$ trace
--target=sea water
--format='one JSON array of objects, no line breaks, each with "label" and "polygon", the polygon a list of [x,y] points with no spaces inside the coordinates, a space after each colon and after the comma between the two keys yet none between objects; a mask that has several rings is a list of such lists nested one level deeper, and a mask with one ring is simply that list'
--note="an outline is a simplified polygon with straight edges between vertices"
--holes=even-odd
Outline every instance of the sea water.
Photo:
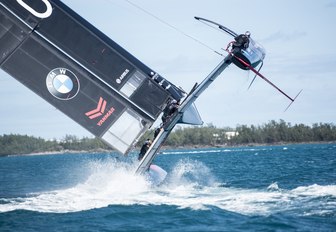
[{"label": "sea water", "polygon": [[0,158],[0,231],[219,231],[336,231],[336,144],[307,144],[303,145],[268,146],[171,150],[164,151],[155,159],[155,163],[165,169],[168,173],[166,180],[159,186],[154,186],[147,177],[134,175],[137,164],[136,152],[125,158],[114,153],[108,154],[65,154],[22,156],[11,156]]}]

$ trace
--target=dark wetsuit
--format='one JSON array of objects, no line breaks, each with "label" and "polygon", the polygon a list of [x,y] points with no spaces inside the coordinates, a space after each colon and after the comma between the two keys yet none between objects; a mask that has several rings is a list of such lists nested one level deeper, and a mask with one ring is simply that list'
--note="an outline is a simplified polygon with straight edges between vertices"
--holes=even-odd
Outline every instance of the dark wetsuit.
[{"label": "dark wetsuit", "polygon": [[180,105],[176,102],[174,103],[172,103],[168,105],[165,109],[163,113],[162,120],[163,124],[165,124],[171,115],[173,115],[177,110],[179,106]]},{"label": "dark wetsuit", "polygon": [[249,37],[244,34],[241,34],[234,38],[235,40],[235,41],[232,46],[233,49],[237,48],[240,49],[244,49],[248,48],[249,44]]},{"label": "dark wetsuit", "polygon": [[150,144],[150,141],[147,140],[142,146],[140,152],[138,156],[138,160],[141,160],[144,156],[148,150],[150,146],[151,142]]}]

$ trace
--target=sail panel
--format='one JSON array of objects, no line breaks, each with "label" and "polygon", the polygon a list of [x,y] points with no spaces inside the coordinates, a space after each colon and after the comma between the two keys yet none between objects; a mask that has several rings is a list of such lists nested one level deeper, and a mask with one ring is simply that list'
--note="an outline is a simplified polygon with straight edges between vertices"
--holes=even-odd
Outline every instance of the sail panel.
[{"label": "sail panel", "polygon": [[2,55],[0,59],[0,67],[23,84],[92,133],[122,153],[127,153],[137,140],[153,123],[163,110],[170,98],[179,98],[184,94],[178,88],[157,74],[62,3],[56,0],[26,1],[0,0],[0,50]]}]

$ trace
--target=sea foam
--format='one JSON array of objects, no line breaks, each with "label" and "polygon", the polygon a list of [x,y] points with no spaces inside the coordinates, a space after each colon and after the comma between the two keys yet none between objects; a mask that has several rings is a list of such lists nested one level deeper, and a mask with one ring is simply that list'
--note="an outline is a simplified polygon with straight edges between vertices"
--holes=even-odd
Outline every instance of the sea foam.
[{"label": "sea foam", "polygon": [[[189,208],[195,210],[208,210],[214,207],[246,215],[267,215],[279,212],[303,208],[302,214],[318,214],[322,212],[328,213],[328,207],[323,206],[323,197],[336,197],[336,185],[321,186],[315,185],[298,187],[292,190],[279,190],[278,184],[274,183],[265,189],[252,189],[234,188],[221,183],[217,182],[215,176],[206,165],[201,162],[188,159],[183,159],[176,163],[172,170],[168,175],[167,179],[161,186],[153,186],[146,175],[134,175],[137,162],[125,163],[112,159],[110,160],[102,160],[88,161],[86,173],[87,179],[69,188],[46,192],[32,194],[26,197],[7,199],[0,199],[0,212],[6,212],[20,209],[43,212],[51,212],[58,213],[75,212],[118,205],[171,205],[180,208]],[[314,207],[315,211],[308,211]]]}]

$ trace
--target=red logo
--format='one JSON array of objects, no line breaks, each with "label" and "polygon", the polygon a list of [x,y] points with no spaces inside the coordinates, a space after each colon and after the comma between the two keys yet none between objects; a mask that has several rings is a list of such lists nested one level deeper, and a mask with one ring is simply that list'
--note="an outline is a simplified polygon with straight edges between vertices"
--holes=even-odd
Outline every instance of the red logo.
[{"label": "red logo", "polygon": [[103,116],[99,121],[97,124],[98,126],[102,126],[105,121],[111,116],[115,109],[112,107],[108,110],[106,114],[105,113],[107,102],[101,96],[96,107],[96,108],[90,111],[85,113],[85,115],[91,119],[91,120],[97,118],[101,116]]},{"label": "red logo", "polygon": [[97,107],[97,108],[86,113],[84,114],[87,116],[91,119],[98,118],[96,117],[102,116],[105,111],[106,107],[106,100],[105,100],[101,97],[100,97]]}]

